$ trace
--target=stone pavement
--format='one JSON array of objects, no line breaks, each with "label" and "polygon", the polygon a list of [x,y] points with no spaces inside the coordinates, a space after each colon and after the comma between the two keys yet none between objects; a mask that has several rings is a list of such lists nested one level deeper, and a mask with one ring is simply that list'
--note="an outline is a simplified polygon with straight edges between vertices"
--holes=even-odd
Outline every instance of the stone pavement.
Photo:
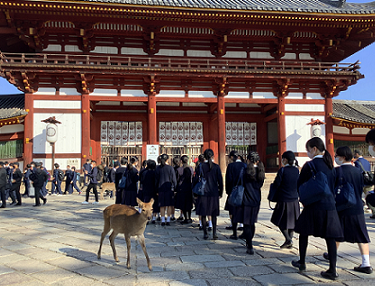
[{"label": "stone pavement", "polygon": [[[311,237],[309,241],[307,272],[300,273],[290,265],[291,260],[297,259],[299,241],[295,238],[295,248],[281,251],[279,247],[283,242],[282,234],[269,221],[271,215],[266,198],[267,192],[265,188],[254,240],[255,255],[247,255],[243,240],[232,241],[228,239],[232,231],[224,230],[229,223],[227,212],[223,211],[218,219],[218,240],[203,240],[203,233],[196,227],[197,218],[192,226],[173,223],[168,227],[149,224],[146,229],[146,245],[153,268],[152,273],[148,270],[145,257],[137,241],[132,237],[131,269],[126,268],[126,249],[123,236],[117,236],[116,245],[120,262],[115,264],[107,237],[103,245],[102,259],[98,261],[96,254],[103,225],[102,210],[107,206],[113,203],[114,199],[106,199],[98,205],[82,205],[83,195],[49,196],[47,205],[37,208],[32,207],[33,202],[32,198],[25,198],[23,206],[0,209],[0,285],[75,285],[79,286],[116,285],[198,285],[228,286],[233,285],[308,285],[313,284],[356,285],[375,285],[375,274],[367,275],[352,271],[353,267],[359,265],[361,261],[357,245],[341,244],[338,254],[338,272],[341,278],[335,282],[320,278],[320,271],[328,269],[328,263],[322,257],[325,247],[324,240]],[[375,240],[374,226],[375,220],[370,220],[366,214],[367,223],[371,238]],[[370,244],[370,262],[375,266],[375,248]],[[220,204],[225,202],[223,197]]]}]

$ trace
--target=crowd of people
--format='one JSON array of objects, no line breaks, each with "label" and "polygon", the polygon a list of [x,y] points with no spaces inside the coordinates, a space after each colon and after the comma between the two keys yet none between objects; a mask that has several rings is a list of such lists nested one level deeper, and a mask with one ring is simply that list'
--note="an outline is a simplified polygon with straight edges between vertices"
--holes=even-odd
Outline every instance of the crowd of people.
[{"label": "crowd of people", "polygon": [[[280,249],[292,248],[294,233],[299,233],[299,260],[292,260],[292,265],[302,271],[306,271],[306,256],[309,235],[325,239],[327,250],[322,256],[329,261],[329,270],[320,272],[322,276],[328,279],[335,280],[338,276],[336,269],[337,252],[341,242],[357,243],[363,262],[354,271],[370,274],[372,270],[369,259],[369,238],[365,221],[362,193],[365,193],[367,203],[372,213],[371,218],[375,218],[375,195],[372,189],[373,181],[365,180],[371,171],[370,163],[363,158],[361,150],[353,151],[347,146],[338,147],[334,156],[337,167],[335,168],[332,158],[319,137],[315,137],[307,141],[306,146],[307,155],[311,160],[300,169],[294,153],[290,150],[282,154],[282,166],[279,170],[272,185],[276,191],[273,200],[276,204],[271,217],[271,222],[279,228],[285,239]],[[203,231],[203,239],[208,239],[212,229],[212,239],[217,239],[217,217],[220,213],[219,201],[223,194],[224,188],[222,173],[219,166],[214,161],[214,151],[208,149],[196,159],[194,168],[189,165],[189,159],[186,155],[174,158],[171,165],[167,164],[170,157],[166,154],[159,155],[157,162],[150,160],[144,161],[138,172],[138,161],[136,157],[124,158],[108,167],[104,164],[97,165],[95,161],[87,160],[83,167],[86,197],[82,204],[89,204],[90,192],[94,192],[95,200],[93,204],[99,203],[97,186],[104,182],[110,182],[115,184],[115,203],[130,206],[137,206],[137,198],[146,203],[154,200],[151,224],[158,222],[163,226],[170,226],[171,221],[175,220],[175,208],[181,211],[178,220],[182,224],[192,224],[191,214],[194,208],[199,220],[199,229]],[[250,255],[254,254],[253,239],[261,201],[261,191],[265,178],[265,168],[257,152],[250,152],[245,160],[234,150],[229,155],[230,159],[225,176],[225,190],[228,196],[224,209],[228,211],[231,223],[227,228],[234,232],[229,239],[243,238],[246,242],[246,252]],[[62,195],[61,182],[65,179],[65,194],[72,194],[74,189],[81,193],[77,184],[80,180],[80,175],[73,167],[67,166],[65,173],[55,163],[52,177],[40,162],[31,162],[22,174],[18,163],[0,162],[0,191],[2,203],[1,208],[5,208],[8,195],[12,200],[12,204],[19,206],[23,204],[20,189],[22,178],[25,185],[24,196],[31,195],[31,190],[35,198],[35,206],[41,206],[40,199],[46,204],[48,192],[46,188],[48,181],[52,179],[51,194]],[[324,195],[309,203],[301,201],[301,191],[311,179],[320,180],[328,191]],[[229,200],[235,187],[239,185],[243,186],[242,204],[235,205]],[[375,156],[375,128],[366,135],[370,156]],[[337,200],[344,188],[351,197],[351,202],[339,208]],[[193,191],[195,186],[204,182],[203,194]],[[238,236],[237,229],[243,229],[243,233]],[[304,206],[301,212],[300,203]]]}]

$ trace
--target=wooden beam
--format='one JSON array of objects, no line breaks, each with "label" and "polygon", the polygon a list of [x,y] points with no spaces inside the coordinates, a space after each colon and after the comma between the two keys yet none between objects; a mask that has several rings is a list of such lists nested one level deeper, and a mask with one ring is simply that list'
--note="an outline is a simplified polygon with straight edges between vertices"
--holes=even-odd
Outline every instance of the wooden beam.
[{"label": "wooden beam", "polygon": [[264,121],[267,122],[271,121],[275,119],[276,119],[278,114],[276,113],[273,114],[268,116],[264,118]]}]

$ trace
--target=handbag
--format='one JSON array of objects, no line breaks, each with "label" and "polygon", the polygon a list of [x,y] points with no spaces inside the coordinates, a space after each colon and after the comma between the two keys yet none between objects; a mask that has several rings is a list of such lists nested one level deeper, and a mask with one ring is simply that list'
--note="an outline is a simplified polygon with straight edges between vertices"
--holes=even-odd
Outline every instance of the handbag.
[{"label": "handbag", "polygon": [[[272,184],[271,182],[269,192],[267,199],[271,202],[277,202],[276,195],[276,193],[278,189],[273,182]],[[284,168],[285,167],[281,168],[281,177],[282,179],[284,169]]]},{"label": "handbag", "polygon": [[244,193],[243,178],[243,172],[244,168],[242,168],[240,172],[239,178],[236,186],[234,187],[233,188],[231,193],[228,199],[228,203],[232,205],[233,206],[237,207],[242,205],[243,197]]},{"label": "handbag", "polygon": [[356,201],[355,192],[353,185],[349,182],[345,181],[342,175],[342,171],[340,166],[338,169],[337,167],[339,174],[339,183],[335,189],[335,195],[336,207],[337,211],[342,211],[346,209],[350,208],[356,205]]},{"label": "handbag", "polygon": [[315,203],[326,197],[333,195],[329,187],[326,175],[322,171],[316,172],[314,167],[314,163],[311,161],[307,163],[310,168],[312,175],[310,179],[299,187],[299,192],[300,202],[305,206]]},{"label": "handbag", "polygon": [[206,180],[204,177],[203,171],[201,166],[199,166],[200,171],[199,178],[199,179],[197,183],[193,188],[193,193],[200,196],[203,196],[205,192]]},{"label": "handbag", "polygon": [[362,164],[359,160],[355,161],[358,162],[362,170],[362,173],[364,181],[364,185],[369,186],[375,185],[374,184],[374,174],[370,171],[365,171],[365,170]]},{"label": "handbag", "polygon": [[119,182],[118,187],[118,189],[124,189],[126,188],[127,172],[128,171],[125,171],[122,177]]}]

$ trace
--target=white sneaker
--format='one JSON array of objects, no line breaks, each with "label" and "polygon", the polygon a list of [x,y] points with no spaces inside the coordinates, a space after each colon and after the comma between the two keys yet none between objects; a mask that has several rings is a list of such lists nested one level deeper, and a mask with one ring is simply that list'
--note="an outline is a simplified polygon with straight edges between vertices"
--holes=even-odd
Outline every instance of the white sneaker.
[{"label": "white sneaker", "polygon": [[86,201],[83,201],[82,204],[90,204]]},{"label": "white sneaker", "polygon": [[95,201],[91,204],[95,205],[100,203],[96,201]]}]

